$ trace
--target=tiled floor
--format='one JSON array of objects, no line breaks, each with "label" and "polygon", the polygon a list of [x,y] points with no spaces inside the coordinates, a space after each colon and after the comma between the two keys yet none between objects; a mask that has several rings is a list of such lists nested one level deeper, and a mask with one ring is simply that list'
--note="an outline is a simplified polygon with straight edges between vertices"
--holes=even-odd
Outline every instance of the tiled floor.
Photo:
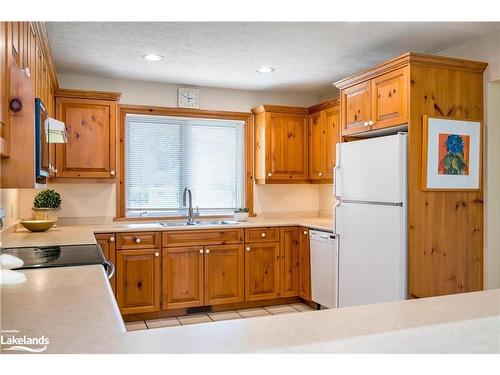
[{"label": "tiled floor", "polygon": [[185,316],[176,317],[126,323],[126,327],[127,331],[133,331],[157,328],[210,322],[226,320],[260,317],[282,314],[303,312],[313,310],[310,306],[300,303],[294,303],[296,304],[270,306],[262,308],[253,308],[234,311],[214,312],[198,314],[193,314]]}]

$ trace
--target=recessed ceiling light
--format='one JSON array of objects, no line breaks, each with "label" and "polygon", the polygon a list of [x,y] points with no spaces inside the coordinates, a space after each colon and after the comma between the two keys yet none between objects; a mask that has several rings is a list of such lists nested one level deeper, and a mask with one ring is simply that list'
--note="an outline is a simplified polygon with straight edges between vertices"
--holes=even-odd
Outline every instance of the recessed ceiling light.
[{"label": "recessed ceiling light", "polygon": [[163,56],[154,54],[146,54],[142,56],[142,58],[149,61],[156,62],[163,60]]},{"label": "recessed ceiling light", "polygon": [[257,69],[258,74],[259,73],[270,73],[274,71],[274,68],[267,66],[263,66],[265,65],[261,66]]}]

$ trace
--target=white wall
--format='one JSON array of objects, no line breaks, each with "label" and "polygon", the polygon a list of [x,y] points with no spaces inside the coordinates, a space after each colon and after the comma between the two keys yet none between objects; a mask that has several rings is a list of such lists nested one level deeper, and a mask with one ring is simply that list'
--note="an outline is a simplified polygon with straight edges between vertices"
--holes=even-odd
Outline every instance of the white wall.
[{"label": "white wall", "polygon": [[0,207],[3,208],[6,216],[3,221],[4,228],[19,219],[20,215],[20,189],[0,189]]},{"label": "white wall", "polygon": [[489,64],[484,74],[485,132],[486,141],[485,146],[485,225],[485,289],[500,288],[500,167],[500,43],[500,30],[482,36],[463,44],[453,46],[438,53],[445,56],[483,61]]},{"label": "white wall", "polygon": [[[120,104],[129,104],[173,107],[177,107],[177,90],[179,85],[157,83],[60,74],[58,77],[61,88],[66,88],[111,91],[117,91],[122,93]],[[115,217],[115,185],[106,183],[95,183],[75,184],[59,183],[49,185],[61,194],[63,202],[60,217]],[[200,108],[204,109],[249,112],[251,108],[265,103],[301,106],[309,106],[319,102],[319,96],[309,95],[285,94],[200,87]],[[254,208],[257,213],[270,212],[268,213],[286,212],[293,213],[319,210],[319,187],[314,185],[271,185],[259,186],[254,187]],[[32,190],[21,191],[21,216],[30,217],[33,198],[36,192]]]}]

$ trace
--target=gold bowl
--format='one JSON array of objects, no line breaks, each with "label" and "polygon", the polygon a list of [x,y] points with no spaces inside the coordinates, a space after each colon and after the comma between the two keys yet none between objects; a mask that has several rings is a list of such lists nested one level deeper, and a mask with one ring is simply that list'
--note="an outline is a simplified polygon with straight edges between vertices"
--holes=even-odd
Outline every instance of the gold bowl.
[{"label": "gold bowl", "polygon": [[54,226],[57,220],[37,220],[34,219],[30,220],[21,220],[20,223],[27,229],[33,232],[40,232],[45,231],[49,229],[53,226]]}]

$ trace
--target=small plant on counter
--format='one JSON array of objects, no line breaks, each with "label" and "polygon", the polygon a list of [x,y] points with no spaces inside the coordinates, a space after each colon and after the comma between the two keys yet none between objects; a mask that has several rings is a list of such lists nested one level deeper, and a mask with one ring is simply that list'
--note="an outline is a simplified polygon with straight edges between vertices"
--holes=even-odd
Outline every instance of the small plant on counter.
[{"label": "small plant on counter", "polygon": [[61,195],[54,190],[48,189],[38,192],[35,197],[33,209],[34,213],[35,219],[40,220],[44,220],[57,219],[57,211],[60,210],[61,202]]},{"label": "small plant on counter", "polygon": [[249,209],[247,208],[239,208],[235,210],[233,216],[236,221],[246,221],[249,216]]}]

